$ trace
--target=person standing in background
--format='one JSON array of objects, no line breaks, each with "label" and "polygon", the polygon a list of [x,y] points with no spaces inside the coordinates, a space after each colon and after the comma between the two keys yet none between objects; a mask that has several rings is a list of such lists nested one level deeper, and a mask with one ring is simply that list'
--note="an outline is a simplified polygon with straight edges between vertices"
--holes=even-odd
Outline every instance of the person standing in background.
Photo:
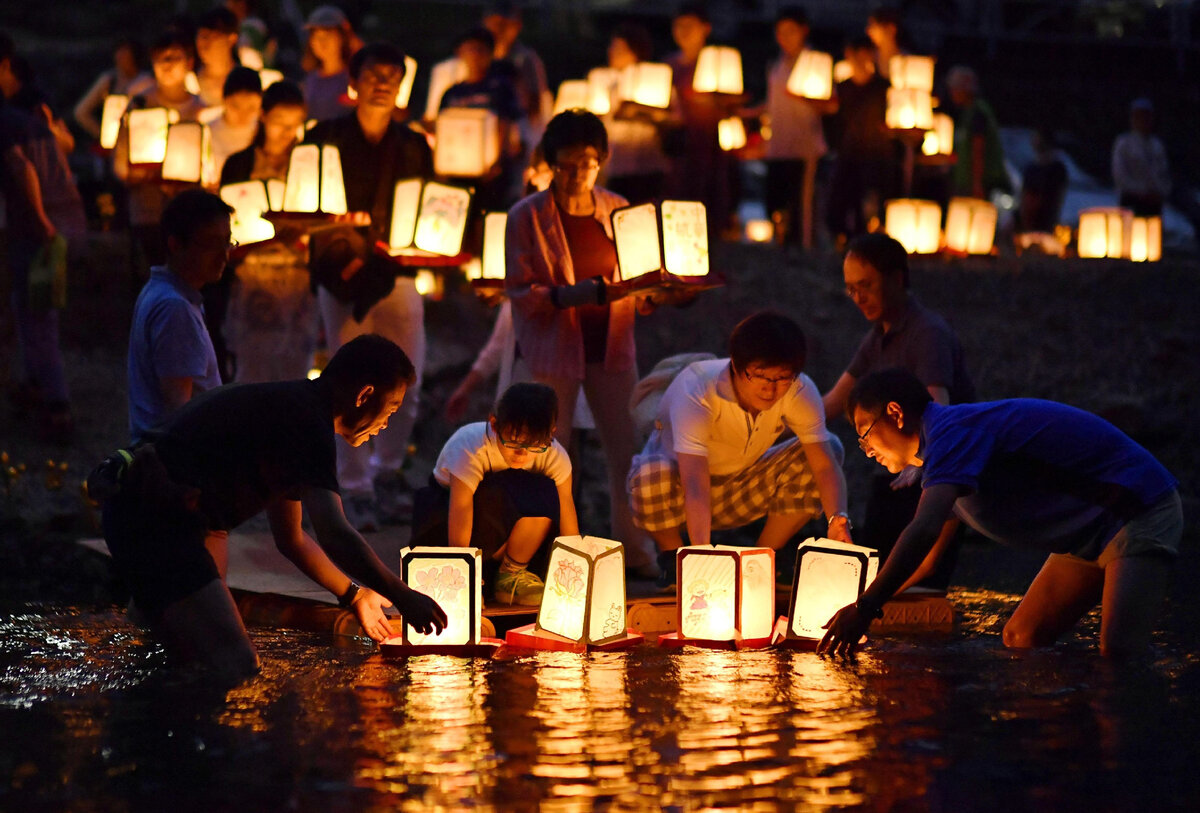
[{"label": "person standing in background", "polygon": [[1164,201],[1170,190],[1169,166],[1165,148],[1162,141],[1153,134],[1154,110],[1152,102],[1146,98],[1139,98],[1130,105],[1130,131],[1117,137],[1112,150],[1112,174],[1119,197],[1120,206],[1131,209],[1137,217],[1161,215]]}]

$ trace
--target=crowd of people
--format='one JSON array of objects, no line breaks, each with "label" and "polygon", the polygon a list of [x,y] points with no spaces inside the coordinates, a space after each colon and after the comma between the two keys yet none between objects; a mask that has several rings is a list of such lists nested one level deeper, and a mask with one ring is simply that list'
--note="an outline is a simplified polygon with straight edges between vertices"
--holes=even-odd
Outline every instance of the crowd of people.
[{"label": "crowd of people", "polygon": [[[542,595],[539,561],[555,534],[592,533],[622,541],[629,573],[672,586],[676,549],[762,519],[757,545],[780,550],[814,519],[822,536],[878,548],[887,563],[863,598],[834,618],[823,648],[848,653],[886,600],[915,583],[946,587],[964,523],[989,536],[1053,553],[1004,634],[1010,646],[1049,644],[1102,598],[1101,647],[1116,655],[1146,642],[1182,529],[1175,481],[1150,455],[1095,417],[1045,401],[977,403],[961,346],[947,322],[910,292],[906,252],[878,229],[882,203],[900,192],[902,154],[884,124],[890,56],[904,51],[898,13],[879,9],[844,49],[851,72],[826,103],[788,93],[787,78],[806,46],[810,21],[799,7],[780,9],[774,27],[780,55],[769,65],[763,105],[694,90],[692,75],[713,28],[703,5],[685,2],[671,20],[673,100],[667,115],[651,116],[615,103],[606,115],[573,108],[555,114],[543,64],[520,38],[520,9],[497,1],[458,40],[441,74],[455,76],[419,117],[396,103],[409,69],[396,44],[362,41],[341,8],[321,5],[305,19],[305,76],[265,81],[274,46],[246,2],[231,2],[160,32],[145,53],[128,39],[73,112],[84,133],[99,136],[105,97],[121,92],[132,110],[166,107],[177,121],[205,121],[212,158],[198,183],[178,184],[132,156],[128,118],[118,130],[110,166],[125,187],[131,239],[145,268],[127,349],[130,445],[99,467],[88,486],[104,499],[104,533],[139,614],[183,654],[240,676],[254,670],[257,659],[224,583],[228,532],[264,509],[280,551],[357,615],[371,638],[391,634],[383,609],[394,603],[417,630],[441,629],[447,616],[377,559],[361,533],[406,523],[419,544],[479,547],[486,557],[489,594],[502,603],[537,604]],[[810,249],[822,228],[844,248],[844,288],[871,327],[837,382],[824,395],[806,374],[806,336],[793,318],[771,310],[749,314],[731,333],[725,358],[685,359],[652,380],[649,436],[639,436],[629,404],[648,396],[637,370],[634,323],[677,301],[623,280],[613,236],[613,213],[624,206],[665,197],[704,202],[712,239],[728,233],[736,201],[735,157],[717,143],[717,122],[731,113],[768,122],[766,201],[785,239]],[[499,122],[496,164],[475,180],[477,210],[506,211],[504,298],[488,348],[446,405],[447,418],[461,419],[469,393],[499,371],[498,398],[487,420],[462,425],[441,450],[427,485],[414,494],[402,472],[417,414],[427,342],[415,265],[383,258],[397,181],[434,178],[433,120],[448,108],[488,109]],[[71,419],[54,310],[30,299],[33,269],[84,244],[83,205],[66,165],[71,133],[37,95],[20,110],[5,80],[19,60],[12,41],[0,35],[0,146],[5,152],[8,252],[24,375],[13,396],[50,437],[69,438]],[[236,248],[221,187],[247,181],[286,182],[291,152],[300,143],[338,147],[347,213],[313,228],[279,221],[273,240]],[[956,114],[956,164],[945,174],[946,192],[981,197],[1008,186],[995,118],[971,69],[956,66],[945,79]],[[1148,102],[1134,105],[1134,132],[1118,143],[1123,202],[1140,210],[1162,205],[1166,155],[1149,131]],[[611,507],[608,528],[580,528],[573,492],[572,432],[584,424],[598,431]],[[851,420],[863,451],[888,468],[866,500],[864,528],[852,528],[842,445],[826,424]],[[1046,138],[1021,205],[1037,223],[1054,221],[1065,181]],[[609,68],[623,69],[651,58],[651,37],[642,26],[626,23],[608,41]],[[331,358],[316,380],[305,380],[313,352],[322,342]],[[819,201],[818,164],[835,154],[828,198]],[[316,541],[301,526],[302,507],[309,514]]]}]

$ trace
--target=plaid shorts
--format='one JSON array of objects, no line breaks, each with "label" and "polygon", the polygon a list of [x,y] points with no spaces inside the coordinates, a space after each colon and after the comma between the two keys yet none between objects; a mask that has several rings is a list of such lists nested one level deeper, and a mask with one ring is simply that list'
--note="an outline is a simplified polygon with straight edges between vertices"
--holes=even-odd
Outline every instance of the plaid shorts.
[{"label": "plaid shorts", "polygon": [[[718,530],[741,527],[766,514],[805,514],[816,516],[823,512],[819,491],[801,444],[794,438],[774,446],[746,469],[735,474],[711,478],[712,529]],[[685,521],[684,496],[677,463],[664,453],[651,452],[635,456],[627,481],[634,521],[640,527],[651,532],[665,530],[683,525]]]}]

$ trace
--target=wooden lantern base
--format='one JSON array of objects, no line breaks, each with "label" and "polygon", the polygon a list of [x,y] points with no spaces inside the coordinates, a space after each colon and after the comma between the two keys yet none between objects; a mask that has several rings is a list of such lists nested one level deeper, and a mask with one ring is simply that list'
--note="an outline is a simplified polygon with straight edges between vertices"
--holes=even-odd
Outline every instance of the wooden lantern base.
[{"label": "wooden lantern base", "polygon": [[588,644],[573,640],[545,630],[536,629],[536,624],[528,624],[511,630],[506,634],[505,643],[514,648],[582,653],[589,651],[613,651],[631,648],[643,644],[645,637],[634,630],[627,630],[623,637],[601,644]]},{"label": "wooden lantern base", "polygon": [[748,639],[740,637],[734,640],[715,640],[684,637],[679,631],[659,636],[657,644],[662,647],[672,649],[678,649],[687,646],[696,646],[705,648],[727,650],[748,650],[768,648],[774,644],[774,636],[759,638]]},{"label": "wooden lantern base", "polygon": [[462,252],[452,256],[438,254],[415,248],[392,249],[386,242],[377,241],[374,248],[376,254],[398,265],[409,267],[426,268],[445,268],[461,266],[473,256],[468,252]]},{"label": "wooden lantern base", "polygon": [[484,637],[477,644],[453,645],[431,644],[404,644],[400,635],[384,640],[380,645],[381,653],[387,658],[405,658],[423,655],[445,655],[469,658],[481,657],[492,658],[504,643],[501,639]]}]

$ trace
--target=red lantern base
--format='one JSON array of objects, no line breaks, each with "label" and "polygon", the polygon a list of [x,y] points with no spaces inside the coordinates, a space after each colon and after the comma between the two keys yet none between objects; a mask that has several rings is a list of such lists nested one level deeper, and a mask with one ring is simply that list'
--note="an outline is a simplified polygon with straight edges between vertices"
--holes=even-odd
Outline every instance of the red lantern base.
[{"label": "red lantern base", "polygon": [[380,645],[381,653],[387,658],[405,658],[432,654],[471,658],[477,657],[492,658],[504,643],[501,639],[483,637],[477,644],[453,645],[431,644],[404,644],[400,635],[384,640]]},{"label": "red lantern base", "polygon": [[740,638],[733,640],[725,640],[703,639],[684,637],[681,633],[673,632],[658,637],[658,645],[665,648],[677,649],[687,646],[695,646],[713,649],[734,650],[741,650],[760,649],[770,647],[774,642],[774,636],[750,639]]},{"label": "red lantern base", "polygon": [[610,651],[626,649],[640,645],[645,641],[644,636],[633,630],[627,630],[623,637],[601,644],[588,644],[573,640],[545,630],[536,629],[536,624],[528,624],[511,630],[506,634],[505,643],[509,646],[515,648],[582,653],[589,651]]},{"label": "red lantern base", "polygon": [[394,250],[386,243],[382,241],[377,241],[373,249],[377,255],[398,265],[408,267],[431,268],[446,268],[460,266],[471,258],[470,252],[461,252],[455,255],[441,255],[415,248],[407,248]]}]

